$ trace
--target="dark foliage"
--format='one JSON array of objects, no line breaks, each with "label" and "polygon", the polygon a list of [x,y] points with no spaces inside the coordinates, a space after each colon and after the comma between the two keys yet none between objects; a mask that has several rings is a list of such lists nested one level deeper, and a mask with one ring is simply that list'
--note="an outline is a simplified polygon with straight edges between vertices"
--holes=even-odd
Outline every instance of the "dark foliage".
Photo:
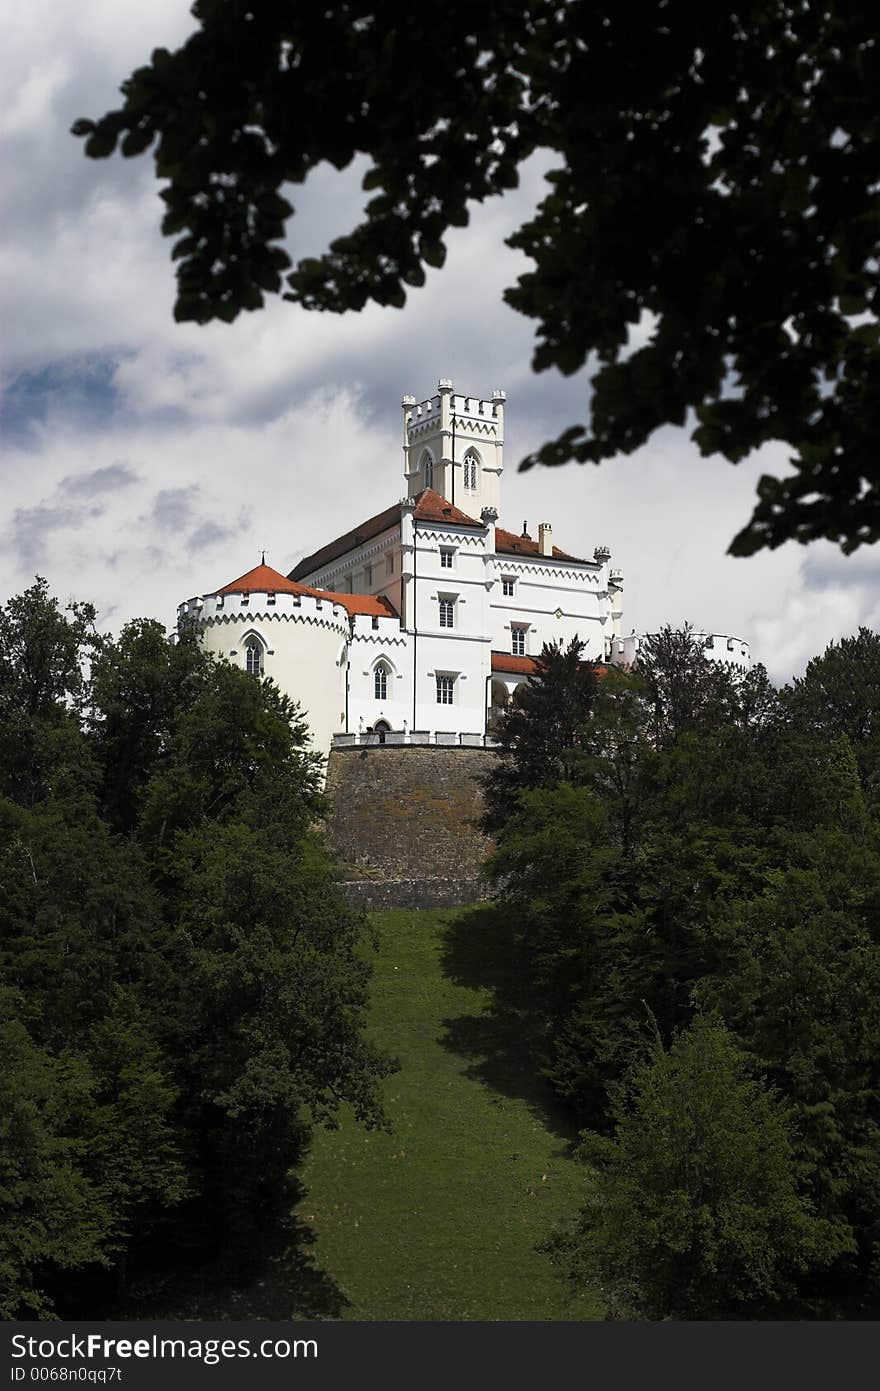
[{"label": "dark foliage", "polygon": [[274,687],[212,660],[188,639],[171,646],[155,622],[131,623],[116,642],[94,639],[91,612],[75,605],[66,617],[40,581],[0,612],[0,702],[7,720],[0,746],[0,1039],[3,1049],[0,1162],[0,1312],[5,1317],[50,1315],[54,1308],[106,1314],[148,1279],[153,1291],[183,1266],[253,1258],[276,1230],[293,1194],[292,1175],[314,1122],[330,1123],[343,1101],[369,1126],[383,1123],[376,1085],[388,1065],[361,1037],[369,972],[362,951],[364,923],[341,902],[318,832],[319,768],[298,710]]},{"label": "dark foliage", "polygon": [[[648,650],[637,674],[605,683],[571,753],[560,753],[563,779],[519,794],[515,814],[501,826],[491,869],[511,922],[511,949],[527,982],[530,1004],[524,1027],[538,1065],[592,1133],[607,1135],[610,1189],[600,1179],[596,1209],[586,1214],[565,1259],[587,1269],[590,1243],[605,1251],[602,1277],[617,1302],[642,1299],[644,1311],[719,1317],[733,1306],[759,1314],[783,1298],[796,1311],[830,1314],[875,1308],[880,1296],[876,1206],[880,1185],[880,830],[875,815],[872,671],[877,638],[867,633],[830,649],[791,690],[776,694],[760,669],[747,675],[709,664],[688,633],[665,633]],[[788,1138],[778,1151],[781,1186],[818,1225],[809,1260],[760,1264],[734,1278],[741,1235],[727,1231],[728,1256],[717,1247],[719,1212],[713,1197],[699,1219],[692,1188],[681,1189],[679,1245],[659,1151],[636,1183],[635,1136],[647,1117],[645,1088],[672,1086],[669,1059],[644,1063],[644,1029],[649,1016],[670,1059],[705,1010],[713,1013],[784,1106]],[[706,1146],[724,1146],[725,1129],[740,1123],[718,1111],[718,1131],[706,1130]],[[645,1068],[634,1091],[619,1090],[632,1068]],[[682,1146],[690,1112],[682,1101],[677,1144]],[[711,1114],[714,1083],[706,1076],[699,1084]],[[749,1258],[774,1246],[768,1228]],[[683,1273],[691,1259],[702,1274],[687,1286]],[[765,1222],[748,1198],[743,1221]],[[622,1271],[617,1287],[608,1274],[618,1252]]]}]

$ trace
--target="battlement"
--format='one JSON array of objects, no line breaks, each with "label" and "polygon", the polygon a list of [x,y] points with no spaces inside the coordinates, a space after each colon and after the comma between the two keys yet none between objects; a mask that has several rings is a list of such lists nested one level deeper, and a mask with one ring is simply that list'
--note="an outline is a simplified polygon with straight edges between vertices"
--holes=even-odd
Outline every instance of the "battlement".
[{"label": "battlement", "polygon": [[444,397],[446,397],[448,411],[462,421],[498,420],[502,417],[506,395],[503,389],[495,389],[489,399],[474,396],[454,393],[451,379],[440,379],[438,394],[421,401],[410,395],[404,396],[401,402],[408,426],[414,427],[437,422],[444,412]]},{"label": "battlement", "polygon": [[[729,663],[748,670],[752,664],[750,644],[747,640],[730,635],[703,631],[692,631],[691,638],[701,645],[707,658],[722,663]],[[634,634],[624,637],[614,637],[611,641],[607,659],[615,666],[631,666],[636,661],[640,645],[657,634]]]},{"label": "battlement", "polygon": [[215,621],[233,621],[239,619],[299,618],[304,620],[320,618],[347,631],[348,627],[348,613],[338,601],[306,594],[265,591],[252,591],[248,593],[211,594],[192,598],[178,606],[178,622],[194,620],[203,625]]}]

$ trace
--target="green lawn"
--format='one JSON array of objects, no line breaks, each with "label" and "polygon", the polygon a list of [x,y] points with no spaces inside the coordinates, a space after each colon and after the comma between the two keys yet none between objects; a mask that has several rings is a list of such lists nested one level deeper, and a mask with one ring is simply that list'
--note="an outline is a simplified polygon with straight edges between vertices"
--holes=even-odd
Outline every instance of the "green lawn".
[{"label": "green lawn", "polygon": [[371,1023],[373,1038],[400,1061],[400,1070],[385,1083],[391,1133],[366,1132],[346,1114],[338,1131],[317,1133],[303,1176],[306,1194],[297,1211],[301,1231],[315,1234],[309,1261],[321,1290],[333,1291],[325,1312],[345,1319],[530,1320],[596,1318],[599,1307],[587,1297],[573,1297],[536,1244],[576,1209],[584,1191],[585,1171],[567,1155],[569,1136],[544,1087],[531,1076],[515,1022],[494,1004],[489,982],[496,983],[507,960],[496,914],[480,909],[467,911],[390,911],[373,916],[380,935]]}]

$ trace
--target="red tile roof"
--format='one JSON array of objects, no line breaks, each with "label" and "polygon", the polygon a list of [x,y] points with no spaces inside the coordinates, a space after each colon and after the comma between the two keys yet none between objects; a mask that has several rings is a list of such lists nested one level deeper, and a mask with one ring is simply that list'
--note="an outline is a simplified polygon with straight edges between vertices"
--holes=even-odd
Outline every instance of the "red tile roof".
[{"label": "red tile roof", "polygon": [[306,586],[289,579],[266,564],[261,564],[229,584],[214,592],[220,595],[239,593],[248,594],[253,592],[286,593],[316,597],[344,607],[351,614],[363,614],[382,617],[398,617],[397,611],[385,596],[375,596],[329,592]]},{"label": "red tile roof", "polygon": [[[398,502],[332,541],[310,555],[303,558],[289,574],[289,578],[295,581],[322,569],[337,559],[371,540],[400,522],[400,503]],[[417,496],[414,514],[417,520],[444,522],[459,526],[468,526],[482,529],[484,524],[455,507],[432,489],[425,489]]]},{"label": "red tile roof", "polygon": [[[528,537],[518,536],[500,527],[496,527],[496,554],[512,554],[534,556],[540,555],[538,542]],[[589,563],[567,553],[554,546],[552,550],[552,556],[557,559],[580,564]]]},{"label": "red tile roof", "polygon": [[[522,675],[533,675],[536,669],[536,659],[525,656],[515,656],[506,652],[491,651],[491,669],[502,673]],[[594,671],[597,678],[601,680],[609,676],[617,676],[619,672],[618,668],[611,666],[604,662],[595,662]]]},{"label": "red tile roof", "polygon": [[536,669],[535,659],[524,656],[516,656],[506,653],[491,651],[491,670],[512,674],[532,675]]},{"label": "red tile roof", "polygon": [[276,592],[298,594],[306,594],[311,592],[305,587],[292,581],[273,568],[264,563],[255,567],[242,576],[214,592],[219,595],[236,593],[267,592]]},{"label": "red tile roof", "polygon": [[294,581],[323,568],[334,560],[374,538],[400,522],[400,506],[398,502],[302,559],[290,573],[289,578]]},{"label": "red tile roof", "polygon": [[417,497],[414,515],[417,520],[444,522],[460,526],[466,526],[484,529],[484,523],[471,517],[450,503],[432,489],[426,488]]},{"label": "red tile roof", "polygon": [[307,591],[319,598],[326,599],[339,604],[346,608],[350,615],[364,614],[376,617],[399,617],[397,611],[389,600],[383,594],[374,596],[342,593],[333,593],[316,589],[312,589]]}]

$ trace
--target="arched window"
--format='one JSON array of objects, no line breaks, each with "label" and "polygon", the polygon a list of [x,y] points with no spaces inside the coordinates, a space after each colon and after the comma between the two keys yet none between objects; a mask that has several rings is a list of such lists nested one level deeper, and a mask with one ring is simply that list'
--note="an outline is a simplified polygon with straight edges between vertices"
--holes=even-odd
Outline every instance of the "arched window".
[{"label": "arched window", "polygon": [[426,450],[421,457],[421,467],[424,479],[424,486],[428,488],[433,488],[434,474],[434,461],[430,451]]},{"label": "arched window", "polygon": [[245,660],[247,673],[258,677],[262,675],[263,667],[263,650],[262,645],[256,637],[250,637],[245,644]]},{"label": "arched window", "polygon": [[468,451],[463,461],[464,473],[464,487],[466,491],[473,492],[477,491],[479,475],[479,455],[474,451]]},{"label": "arched window", "polygon": [[389,669],[385,662],[381,661],[376,666],[374,672],[374,698],[379,701],[385,701],[387,698],[387,689]]}]

